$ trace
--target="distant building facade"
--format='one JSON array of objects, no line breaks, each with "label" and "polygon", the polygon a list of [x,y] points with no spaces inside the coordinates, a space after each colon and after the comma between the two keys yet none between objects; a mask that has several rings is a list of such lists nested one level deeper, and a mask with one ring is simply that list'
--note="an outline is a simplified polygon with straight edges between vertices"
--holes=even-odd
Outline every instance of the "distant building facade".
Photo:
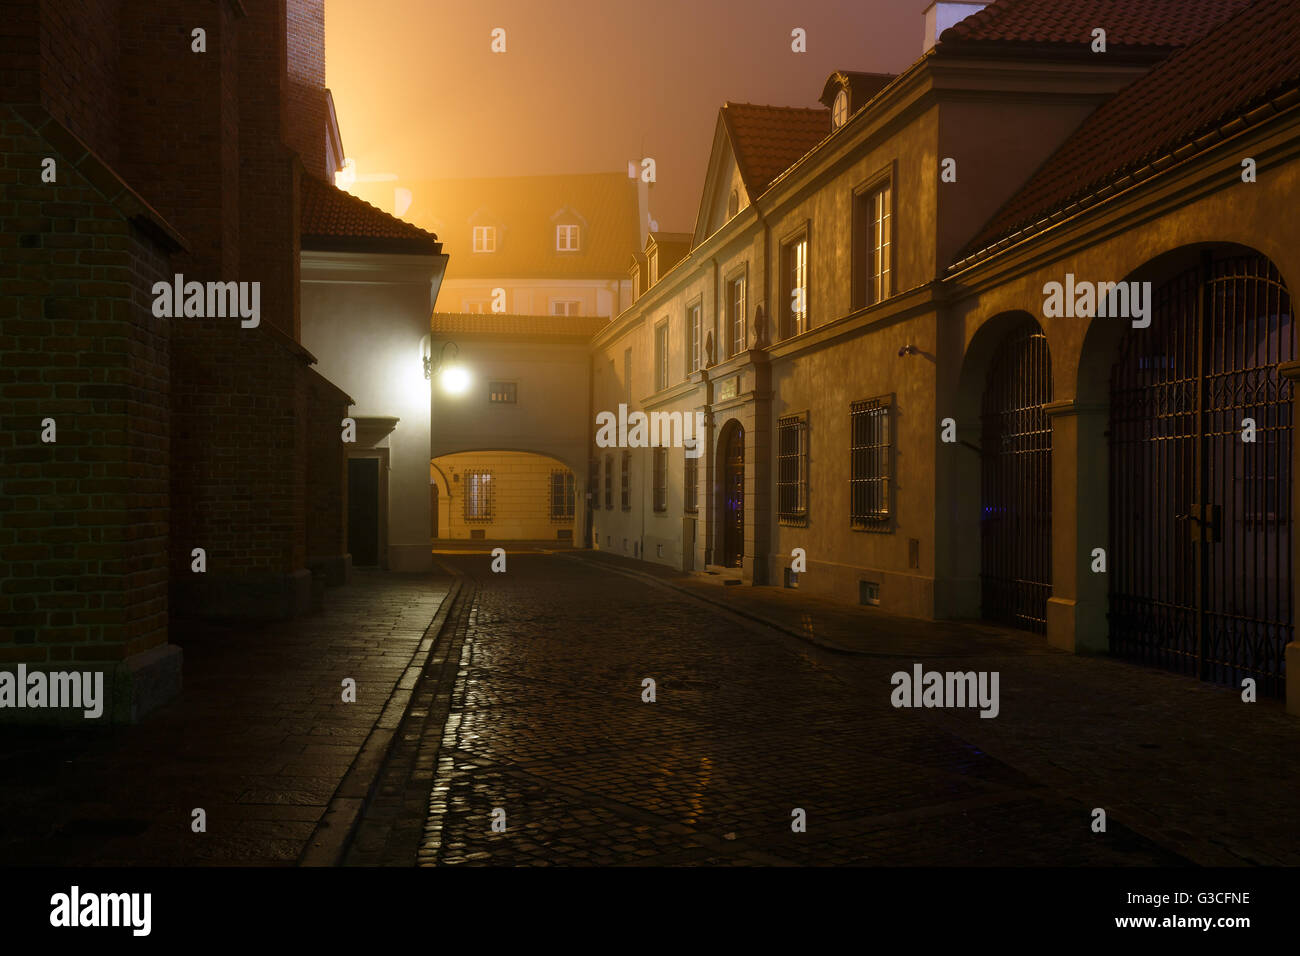
[{"label": "distant building facade", "polygon": [[[1300,76],[1295,12],[1282,0],[1200,0],[1094,24],[1081,1],[1058,0],[1051,23],[1083,25],[1043,28],[1038,4],[1006,1],[930,12],[946,29],[901,76],[833,73],[822,92],[823,110],[728,104],[721,108],[690,253],[657,275],[646,253],[632,260],[635,301],[593,340],[593,410],[703,413],[707,430],[698,460],[679,448],[592,449],[594,545],[680,568],[731,567],[749,583],[782,585],[921,618],[976,617],[1045,634],[1051,645],[1081,652],[1105,651],[1224,683],[1254,679],[1265,693],[1283,694],[1287,664],[1300,667],[1292,625],[1295,347],[1288,283],[1300,280],[1295,218],[1276,215],[1300,185]],[[1108,27],[1106,55],[1093,52],[1092,27]],[[1300,681],[1291,682],[1289,708],[1300,713]],[[1251,49],[1251,64],[1231,61],[1235,49]]]}]

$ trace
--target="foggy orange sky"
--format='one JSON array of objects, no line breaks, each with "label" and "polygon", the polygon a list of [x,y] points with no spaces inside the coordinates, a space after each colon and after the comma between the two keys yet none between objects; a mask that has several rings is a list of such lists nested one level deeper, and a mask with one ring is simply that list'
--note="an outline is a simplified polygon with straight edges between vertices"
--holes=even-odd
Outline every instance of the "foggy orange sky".
[{"label": "foggy orange sky", "polygon": [[[664,230],[686,232],[693,228],[718,109],[726,101],[814,107],[828,74],[837,69],[898,73],[920,55],[926,0],[616,0],[459,0],[326,0],[326,82],[333,92],[346,155],[355,161],[357,175],[396,174],[399,181],[438,178],[617,171],[647,155],[658,165],[650,209]],[[807,53],[791,53],[791,31],[798,26],[807,31]],[[507,53],[491,53],[491,30],[506,29]]]}]

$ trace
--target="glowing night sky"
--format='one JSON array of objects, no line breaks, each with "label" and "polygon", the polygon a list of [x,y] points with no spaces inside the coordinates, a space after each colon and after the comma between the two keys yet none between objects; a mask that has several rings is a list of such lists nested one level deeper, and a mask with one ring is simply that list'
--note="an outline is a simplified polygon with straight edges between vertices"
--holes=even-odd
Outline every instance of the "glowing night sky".
[{"label": "glowing night sky", "polygon": [[[687,231],[693,228],[718,109],[726,101],[814,107],[826,78],[836,69],[895,73],[905,68],[921,53],[924,10],[931,0],[510,0],[326,0],[327,82],[334,96],[346,154],[355,161],[359,178],[395,173],[398,183],[361,183],[353,190],[391,211],[391,187],[405,180],[626,170],[628,161],[652,155],[658,168],[650,208],[664,230]],[[798,26],[807,32],[807,53],[791,52],[791,31]],[[506,29],[506,53],[490,52],[493,28]]]}]

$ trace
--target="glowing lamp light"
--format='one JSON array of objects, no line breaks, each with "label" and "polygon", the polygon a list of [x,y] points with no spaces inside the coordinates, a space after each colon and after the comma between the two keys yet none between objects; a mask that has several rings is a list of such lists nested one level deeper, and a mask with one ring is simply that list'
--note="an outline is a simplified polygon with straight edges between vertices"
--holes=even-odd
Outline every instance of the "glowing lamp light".
[{"label": "glowing lamp light", "polygon": [[451,395],[462,395],[469,389],[471,382],[470,372],[462,366],[454,365],[443,370],[440,374],[439,379],[443,391]]}]

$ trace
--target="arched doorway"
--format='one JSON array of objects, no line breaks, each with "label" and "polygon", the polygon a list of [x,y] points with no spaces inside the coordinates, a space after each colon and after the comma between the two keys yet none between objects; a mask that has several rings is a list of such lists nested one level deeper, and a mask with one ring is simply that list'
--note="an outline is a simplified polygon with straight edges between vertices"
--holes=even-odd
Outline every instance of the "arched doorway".
[{"label": "arched doorway", "polygon": [[737,422],[731,422],[720,444],[721,506],[722,536],[721,563],[726,567],[741,567],[743,562],[745,540],[744,517],[744,428]]},{"label": "arched doorway", "polygon": [[981,606],[984,619],[1044,634],[1046,630],[1046,608],[1051,589],[1051,423],[1044,408],[1052,396],[1050,356],[1046,338],[1036,321],[1027,320],[1006,333],[989,367],[981,406]]},{"label": "arched doorway", "polygon": [[1292,387],[1276,367],[1296,356],[1291,307],[1286,288],[1272,262],[1256,254],[1205,253],[1198,262],[1154,289],[1150,327],[1127,331],[1110,378],[1111,595],[1108,609],[1111,653],[1216,682],[1237,685],[1243,677],[1254,678],[1263,694],[1283,694],[1284,648],[1293,634],[1291,582]]}]

